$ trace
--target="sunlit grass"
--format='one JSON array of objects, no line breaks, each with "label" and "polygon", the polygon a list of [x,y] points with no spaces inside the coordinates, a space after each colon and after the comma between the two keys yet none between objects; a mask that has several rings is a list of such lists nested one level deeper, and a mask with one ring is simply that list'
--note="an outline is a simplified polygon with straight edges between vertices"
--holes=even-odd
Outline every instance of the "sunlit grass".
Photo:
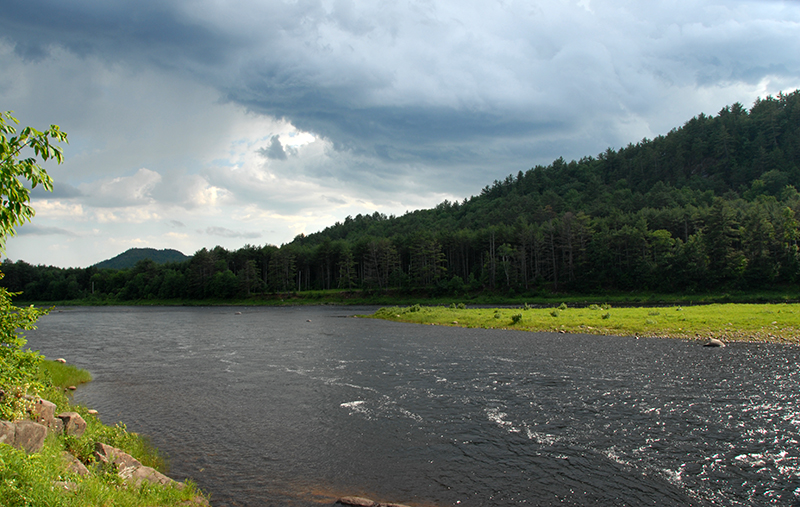
[{"label": "sunlit grass", "polygon": [[87,371],[70,364],[66,364],[56,361],[44,359],[40,364],[40,370],[44,376],[48,377],[50,381],[56,387],[65,388],[69,386],[77,386],[92,380],[91,374]]},{"label": "sunlit grass", "polygon": [[713,304],[691,306],[619,308],[596,305],[578,308],[559,307],[543,308],[514,308],[460,309],[453,307],[389,307],[378,310],[372,317],[414,323],[484,328],[491,328],[612,335],[658,336],[689,339],[717,338],[728,341],[770,341],[800,343],[800,304]]}]

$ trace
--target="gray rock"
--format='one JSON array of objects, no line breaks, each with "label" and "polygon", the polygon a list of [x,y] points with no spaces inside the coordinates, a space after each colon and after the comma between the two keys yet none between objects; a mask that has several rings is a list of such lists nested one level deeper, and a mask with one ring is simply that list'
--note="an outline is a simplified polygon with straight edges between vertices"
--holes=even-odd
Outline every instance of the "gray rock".
[{"label": "gray rock", "polygon": [[80,437],[84,434],[86,427],[86,422],[77,412],[65,412],[57,415],[56,417],[63,422],[63,430],[66,435],[71,435],[76,437]]},{"label": "gray rock", "polygon": [[24,450],[29,453],[37,452],[41,450],[44,444],[44,440],[47,434],[47,429],[44,425],[28,420],[21,420],[14,423],[16,427],[14,445],[16,447]]},{"label": "gray rock", "polygon": [[121,450],[108,445],[98,442],[95,447],[95,455],[100,462],[115,465],[118,471],[118,475],[126,482],[133,485],[138,486],[144,482],[165,485],[173,485],[180,488],[184,485],[179,483],[150,467],[144,466],[137,460],[130,455]]},{"label": "gray rock", "polygon": [[376,503],[369,499],[361,497],[353,497],[349,496],[347,497],[343,497],[338,499],[336,503],[343,505],[359,507],[375,507]]},{"label": "gray rock", "polygon": [[703,345],[705,347],[726,347],[725,343],[720,340],[715,338],[711,338],[708,342]]},{"label": "gray rock", "polygon": [[118,449],[103,443],[97,442],[95,445],[95,455],[99,462],[115,465],[121,469],[131,467],[139,467],[143,466],[141,463],[130,455]]},{"label": "gray rock", "polygon": [[51,429],[56,429],[59,422],[56,421],[55,415],[56,405],[48,400],[39,399],[34,402],[33,413],[35,417],[34,421]]},{"label": "gray rock", "polygon": [[16,427],[14,423],[7,421],[0,421],[0,444],[4,443],[13,446],[15,445]]},{"label": "gray rock", "polygon": [[66,465],[66,469],[70,472],[82,476],[89,474],[89,471],[85,465],[76,458],[70,453],[66,451],[62,451],[62,457]]}]

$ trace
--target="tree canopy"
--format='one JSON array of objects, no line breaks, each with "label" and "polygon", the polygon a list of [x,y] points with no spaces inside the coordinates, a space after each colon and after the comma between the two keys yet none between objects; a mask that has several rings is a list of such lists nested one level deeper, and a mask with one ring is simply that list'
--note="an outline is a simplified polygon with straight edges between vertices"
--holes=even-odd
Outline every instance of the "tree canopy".
[{"label": "tree canopy", "polygon": [[300,235],[285,245],[246,246],[231,252],[220,247],[199,250],[189,261],[158,266],[144,262],[128,270],[63,269],[6,262],[7,284],[33,300],[55,300],[86,296],[93,287],[96,295],[115,299],[224,297],[316,289],[426,290],[452,294],[484,290],[516,294],[543,291],[599,292],[613,290],[650,290],[688,294],[698,291],[794,286],[800,281],[800,223],[800,91],[757,100],[749,110],[739,103],[723,108],[716,116],[699,115],[664,135],[568,162],[563,158],[513,174],[484,187],[479,194],[458,202],[444,201],[434,208],[392,216],[376,213],[348,218],[314,234]]}]

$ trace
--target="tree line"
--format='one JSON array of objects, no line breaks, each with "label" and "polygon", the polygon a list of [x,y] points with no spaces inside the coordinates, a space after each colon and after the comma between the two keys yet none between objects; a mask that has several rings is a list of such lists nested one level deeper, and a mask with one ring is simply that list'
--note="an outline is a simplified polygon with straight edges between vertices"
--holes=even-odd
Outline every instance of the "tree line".
[{"label": "tree line", "polygon": [[757,100],[749,110],[739,103],[724,108],[715,116],[699,115],[665,135],[568,163],[561,158],[486,186],[479,194],[459,202],[444,201],[433,209],[419,210],[399,216],[357,215],[311,235],[300,235],[285,245],[245,246],[233,252],[219,247],[197,251],[187,262],[160,264],[143,260],[131,269],[65,269],[5,261],[3,283],[10,291],[23,291],[26,299],[55,301],[92,296],[117,300],[239,298],[269,293],[327,289],[416,290],[453,294],[485,290],[508,293],[547,291],[598,292],[617,290],[648,290],[683,293],[796,285],[800,276],[800,226],[797,219],[800,209],[800,91]]}]

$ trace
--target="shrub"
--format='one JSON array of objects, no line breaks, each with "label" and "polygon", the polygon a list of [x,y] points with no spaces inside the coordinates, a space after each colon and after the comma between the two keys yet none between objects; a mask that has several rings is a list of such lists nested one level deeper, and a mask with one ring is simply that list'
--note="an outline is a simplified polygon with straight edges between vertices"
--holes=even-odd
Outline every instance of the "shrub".
[{"label": "shrub", "polygon": [[554,309],[550,311],[550,315],[553,317],[557,317],[559,316],[559,312],[558,309]]},{"label": "shrub", "polygon": [[607,313],[602,314],[601,318],[605,320],[610,318],[610,314],[609,312],[605,312]]},{"label": "shrub", "polygon": [[599,306],[595,304],[591,304],[588,308],[591,310],[600,310],[600,308]]},{"label": "shrub", "polygon": [[566,303],[563,303],[562,301],[561,305],[559,305],[558,309],[564,311],[562,310],[567,310],[568,307],[567,307]]},{"label": "shrub", "polygon": [[522,319],[522,315],[523,314],[520,313],[512,315],[512,324],[518,324]]}]

